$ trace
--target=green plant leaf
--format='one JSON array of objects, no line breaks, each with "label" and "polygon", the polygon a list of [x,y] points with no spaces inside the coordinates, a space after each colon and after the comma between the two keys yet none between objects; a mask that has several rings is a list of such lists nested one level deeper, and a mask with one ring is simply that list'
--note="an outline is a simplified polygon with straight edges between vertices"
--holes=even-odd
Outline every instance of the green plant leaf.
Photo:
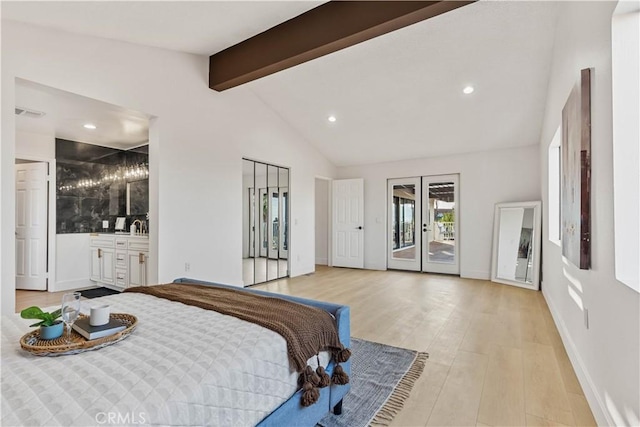
[{"label": "green plant leaf", "polygon": [[36,306],[32,306],[25,309],[21,311],[21,317],[25,319],[44,319],[45,314],[40,308]]},{"label": "green plant leaf", "polygon": [[25,319],[37,319],[41,320],[40,322],[30,325],[31,327],[38,326],[50,326],[54,324],[57,318],[61,317],[61,309],[58,309],[51,313],[43,312],[40,308],[36,306],[32,306],[21,311],[21,317]]}]

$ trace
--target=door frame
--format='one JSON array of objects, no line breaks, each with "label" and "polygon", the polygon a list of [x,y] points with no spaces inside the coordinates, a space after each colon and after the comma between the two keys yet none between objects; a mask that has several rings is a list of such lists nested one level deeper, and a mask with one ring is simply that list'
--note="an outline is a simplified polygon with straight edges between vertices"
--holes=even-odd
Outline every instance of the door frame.
[{"label": "door frame", "polygon": [[[317,223],[317,219],[315,216],[316,205],[315,207],[316,193],[318,189],[317,181],[322,181],[326,183],[327,189],[326,198],[327,196],[327,203],[325,207],[327,218],[327,267],[333,267],[333,259],[332,255],[333,251],[332,244],[332,190],[332,183],[334,179],[328,177],[316,175],[314,178],[314,231]],[[314,241],[314,272],[317,258],[315,250],[315,239]]]},{"label": "door frame", "polygon": [[[24,160],[30,162],[34,162],[47,163],[48,167],[47,180],[47,190],[48,194],[47,201],[47,271],[47,284],[46,288],[47,292],[55,292],[56,290],[56,203],[56,190],[55,186],[56,180],[56,160],[51,158],[46,158],[35,156],[16,154],[14,160],[14,166],[18,160]],[[14,193],[16,189],[16,183],[14,179],[14,188]],[[15,288],[15,270],[14,272],[14,290]],[[13,236],[14,245],[15,247],[15,233]]]}]

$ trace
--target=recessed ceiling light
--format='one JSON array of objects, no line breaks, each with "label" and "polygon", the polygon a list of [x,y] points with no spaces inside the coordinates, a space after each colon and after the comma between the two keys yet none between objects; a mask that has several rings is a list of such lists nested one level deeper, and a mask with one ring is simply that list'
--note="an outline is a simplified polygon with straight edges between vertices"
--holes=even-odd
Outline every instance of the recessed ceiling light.
[{"label": "recessed ceiling light", "polygon": [[472,86],[467,86],[463,89],[463,93],[466,94],[470,94],[474,92],[474,87]]},{"label": "recessed ceiling light", "polygon": [[332,115],[328,117],[328,121],[334,123],[332,122],[336,122],[336,120],[337,120],[335,116]]},{"label": "recessed ceiling light", "polygon": [[96,127],[94,124],[88,123],[83,125],[84,128],[93,130],[97,128]]}]

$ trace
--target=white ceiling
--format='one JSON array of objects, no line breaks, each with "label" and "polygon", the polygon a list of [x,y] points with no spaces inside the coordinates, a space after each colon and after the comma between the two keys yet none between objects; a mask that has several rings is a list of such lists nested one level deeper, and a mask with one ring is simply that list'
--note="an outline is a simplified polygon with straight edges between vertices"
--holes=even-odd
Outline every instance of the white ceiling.
[{"label": "white ceiling", "polygon": [[315,7],[325,1],[257,1],[38,1],[2,2],[2,18],[38,25],[70,32],[118,40],[207,56],[222,50]]},{"label": "white ceiling", "polygon": [[[543,117],[558,4],[554,2],[482,1],[247,84],[252,91],[336,165],[351,165],[488,150],[537,144]],[[316,6],[322,2],[155,2],[3,2],[1,17],[69,31],[207,55],[216,52]],[[467,97],[461,89],[468,84],[475,85],[476,91]],[[325,119],[333,113],[339,119],[333,124]]]},{"label": "white ceiling", "polygon": [[[16,130],[31,132],[49,135],[64,139],[121,149],[128,149],[148,143],[149,117],[145,114],[57,89],[24,80],[18,79],[16,83],[16,106],[46,113],[41,118],[34,118],[23,115],[16,116]],[[96,126],[96,130],[90,130],[83,127],[87,122]]]}]

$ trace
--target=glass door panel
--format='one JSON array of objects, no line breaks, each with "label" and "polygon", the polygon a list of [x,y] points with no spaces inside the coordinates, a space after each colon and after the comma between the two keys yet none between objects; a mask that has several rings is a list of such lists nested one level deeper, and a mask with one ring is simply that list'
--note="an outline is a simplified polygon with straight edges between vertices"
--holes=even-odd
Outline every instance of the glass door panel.
[{"label": "glass door panel", "polygon": [[389,238],[388,267],[396,269],[420,271],[420,247],[421,235],[420,231],[421,205],[420,178],[408,178],[404,179],[388,179],[388,195],[390,227],[388,231]]},{"label": "glass door panel", "polygon": [[279,183],[280,205],[280,230],[279,240],[280,244],[278,266],[278,277],[280,278],[288,276],[288,259],[289,243],[288,239],[289,217],[289,170],[285,168],[279,168]]},{"label": "glass door panel", "polygon": [[268,231],[267,229],[268,221],[267,165],[255,162],[255,177],[256,199],[255,208],[256,228],[257,230],[255,238],[255,278],[254,283],[261,283],[267,281],[267,259]]},{"label": "glass door panel", "polygon": [[268,192],[267,209],[268,213],[267,218],[267,280],[273,280],[278,278],[279,242],[279,230],[280,214],[279,210],[280,206],[279,199],[279,178],[278,167],[270,165],[268,165]]},{"label": "glass door panel", "polygon": [[422,270],[428,272],[459,274],[459,263],[458,236],[459,232],[458,221],[458,175],[444,175],[440,176],[428,176],[422,178],[423,229]]},{"label": "glass door panel", "polygon": [[242,229],[243,241],[243,285],[251,285],[255,283],[254,270],[255,244],[255,182],[254,173],[255,163],[247,160],[243,160],[243,225]]}]

